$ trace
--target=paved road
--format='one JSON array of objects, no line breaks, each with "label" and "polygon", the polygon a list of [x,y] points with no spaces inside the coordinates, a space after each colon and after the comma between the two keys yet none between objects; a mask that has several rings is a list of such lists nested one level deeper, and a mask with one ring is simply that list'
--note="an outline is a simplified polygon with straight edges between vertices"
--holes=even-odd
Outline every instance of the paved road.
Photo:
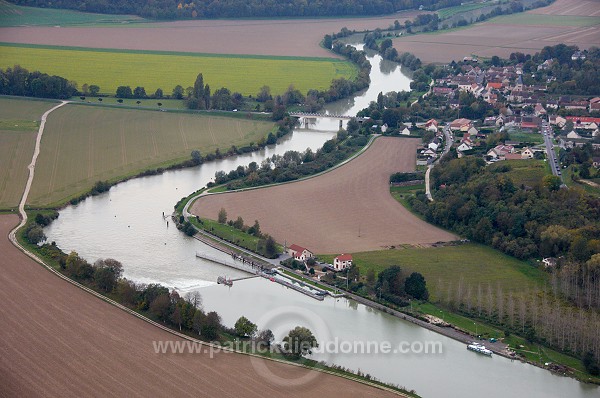
[{"label": "paved road", "polygon": [[549,126],[547,122],[544,121],[542,127],[542,131],[544,139],[544,142],[546,146],[547,160],[550,165],[551,171],[553,175],[558,176],[561,180],[561,186],[566,187],[563,179],[562,174],[559,163],[554,150],[552,140],[553,132],[552,127]]},{"label": "paved road", "polygon": [[449,122],[444,126],[445,146],[441,156],[433,163],[429,165],[427,170],[425,174],[425,183],[426,195],[429,201],[434,201],[431,193],[430,180],[430,173],[433,168],[437,163],[437,160],[441,159],[444,156],[450,151],[453,141]]}]

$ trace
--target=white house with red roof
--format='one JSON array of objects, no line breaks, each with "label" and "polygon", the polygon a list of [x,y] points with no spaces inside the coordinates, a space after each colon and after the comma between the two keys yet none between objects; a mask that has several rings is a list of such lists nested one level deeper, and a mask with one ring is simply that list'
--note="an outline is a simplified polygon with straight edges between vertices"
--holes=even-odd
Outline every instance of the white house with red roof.
[{"label": "white house with red roof", "polygon": [[573,122],[575,128],[591,129],[593,130],[597,128],[600,124],[600,118],[594,117],[588,117],[570,116],[566,116],[566,119]]},{"label": "white house with red roof", "polygon": [[353,259],[351,254],[342,254],[334,258],[334,262],[333,266],[335,271],[341,271],[346,269],[352,266],[352,261]]},{"label": "white house with red roof", "polygon": [[425,128],[426,130],[436,132],[438,129],[438,122],[434,119],[429,119],[425,124]]},{"label": "white house with red roof", "polygon": [[312,252],[305,248],[295,244],[293,244],[287,248],[287,253],[296,260],[301,261],[305,261],[314,256]]}]

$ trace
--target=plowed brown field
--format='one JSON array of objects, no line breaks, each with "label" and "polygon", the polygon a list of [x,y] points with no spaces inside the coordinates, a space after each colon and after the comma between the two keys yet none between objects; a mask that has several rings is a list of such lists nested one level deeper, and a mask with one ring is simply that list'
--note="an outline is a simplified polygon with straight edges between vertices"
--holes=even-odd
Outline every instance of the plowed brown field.
[{"label": "plowed brown field", "polygon": [[[311,383],[296,387],[279,387],[271,384],[254,371],[249,356],[235,354],[217,354],[211,359],[208,354],[155,354],[152,341],[179,340],[176,336],[149,324],[109,304],[58,278],[20,252],[7,239],[8,231],[18,223],[16,215],[0,215],[0,303],[0,397],[85,397],[102,396],[159,397],[174,396],[217,397],[388,397],[394,394],[330,375],[320,374]],[[292,380],[313,371],[264,360],[265,365],[276,375]]]},{"label": "plowed brown field", "polygon": [[22,27],[0,28],[0,41],[19,43],[103,48],[228,54],[243,54],[285,56],[332,57],[336,56],[318,45],[325,34],[337,32],[344,26],[352,30],[362,30],[388,27],[397,19],[402,22],[417,15],[418,11],[407,11],[389,16],[364,18],[268,20],[214,20],[184,21],[148,24],[141,24],[132,27]]},{"label": "plowed brown field", "polygon": [[230,218],[241,216],[248,224],[258,219],[262,230],[272,235],[280,243],[297,244],[308,248],[315,253],[335,253],[377,250],[393,245],[406,244],[429,244],[441,241],[455,240],[456,236],[429,224],[413,215],[392,197],[389,191],[389,176],[395,172],[414,170],[417,145],[419,141],[415,139],[380,137],[362,154],[345,165],[323,175],[302,181],[262,189],[205,196],[198,199],[192,206],[192,213],[215,220],[221,207],[225,208]]},{"label": "plowed brown field", "polygon": [[[568,45],[576,45],[583,49],[600,45],[600,1],[558,0],[550,6],[532,10],[522,14],[517,14],[487,21],[465,28],[437,34],[425,34],[409,36],[394,39],[394,47],[400,52],[411,52],[425,62],[447,63],[468,56],[475,55],[488,58],[495,55],[507,58],[512,52],[520,52],[532,54],[539,51],[544,47],[564,43]],[[597,24],[593,21],[588,17],[597,17]],[[560,16],[568,17],[561,20]]]}]

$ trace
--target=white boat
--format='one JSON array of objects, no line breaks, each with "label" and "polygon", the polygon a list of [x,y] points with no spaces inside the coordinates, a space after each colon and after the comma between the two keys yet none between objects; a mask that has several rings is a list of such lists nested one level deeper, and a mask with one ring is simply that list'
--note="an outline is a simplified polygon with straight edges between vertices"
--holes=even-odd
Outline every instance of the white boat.
[{"label": "white boat", "polygon": [[467,349],[485,355],[490,356],[492,355],[492,351],[486,348],[484,345],[477,342],[471,342],[473,343],[467,345]]}]

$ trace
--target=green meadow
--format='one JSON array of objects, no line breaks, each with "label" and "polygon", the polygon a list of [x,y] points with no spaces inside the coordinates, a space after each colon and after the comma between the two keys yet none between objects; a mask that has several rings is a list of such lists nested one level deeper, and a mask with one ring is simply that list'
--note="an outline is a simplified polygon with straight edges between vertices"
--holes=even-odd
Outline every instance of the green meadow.
[{"label": "green meadow", "polygon": [[20,6],[0,0],[0,27],[17,26],[51,26],[60,25],[60,26],[95,25],[134,23],[145,22],[146,20],[138,16],[124,15],[113,15],[90,13],[61,9],[53,9],[29,7]]},{"label": "green meadow", "polygon": [[309,89],[325,89],[330,86],[332,79],[343,77],[349,79],[356,78],[357,68],[349,62],[335,59],[316,58],[250,56],[162,52],[154,51],[113,50],[81,48],[25,45],[18,45],[5,43],[0,45],[0,68],[12,67],[17,64],[30,70],[38,70],[53,75],[58,75],[77,82],[80,88],[84,83],[99,85],[101,93],[114,95],[118,86],[145,87],[147,94],[151,94],[158,88],[162,88],[165,94],[169,94],[175,86],[180,85],[185,88],[193,85],[198,73],[203,73],[205,83],[209,84],[213,91],[222,87],[248,95],[255,95],[263,85],[269,85],[273,94],[282,94],[291,84],[305,94]]},{"label": "green meadow", "polygon": [[[437,301],[451,285],[454,289],[460,284],[476,289],[480,284],[485,287],[489,284],[501,287],[504,292],[521,292],[532,291],[545,283],[547,277],[543,272],[525,262],[516,259],[491,248],[478,244],[468,243],[456,246],[448,246],[429,248],[417,248],[411,247],[377,251],[353,253],[354,263],[359,266],[361,275],[365,275],[369,269],[373,269],[376,274],[393,265],[398,265],[407,272],[420,272],[426,279],[432,301]],[[320,259],[330,262],[333,261],[333,256],[318,255]]]}]

